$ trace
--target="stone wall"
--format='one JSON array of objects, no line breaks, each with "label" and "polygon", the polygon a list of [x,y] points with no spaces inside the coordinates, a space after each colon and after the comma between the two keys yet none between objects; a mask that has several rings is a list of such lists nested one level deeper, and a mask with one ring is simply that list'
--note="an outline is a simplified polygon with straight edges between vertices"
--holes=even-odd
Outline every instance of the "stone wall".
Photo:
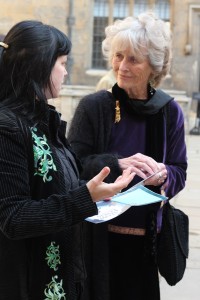
[{"label": "stone wall", "polygon": [[0,6],[1,10],[0,19],[0,33],[6,34],[9,29],[17,22],[27,19],[36,19],[52,25],[54,25],[64,32],[67,32],[66,18],[68,10],[68,1],[64,0],[58,0],[54,1],[50,0],[44,0],[40,1],[36,0],[8,0],[4,1],[0,0]]},{"label": "stone wall", "polygon": [[[0,16],[0,34],[5,34],[13,24],[24,19],[37,19],[57,27],[69,35],[73,45],[68,67],[69,71],[69,76],[68,83],[75,85],[91,85],[95,86],[104,71],[95,70],[91,70],[92,36],[93,38],[93,0],[45,0],[41,1],[35,0],[0,0],[1,13]],[[162,88],[184,90],[190,97],[194,91],[199,91],[200,73],[200,0],[175,0],[171,2],[171,27],[173,35],[173,61],[171,73],[161,85]]]},{"label": "stone wall", "polygon": [[94,86],[72,85],[64,85],[60,93],[59,98],[55,99],[51,99],[47,102],[52,105],[55,106],[58,111],[62,114],[62,119],[66,121],[69,125],[75,110],[81,98],[82,98],[86,95],[93,93],[95,91]]},{"label": "stone wall", "polygon": [[173,60],[171,74],[170,88],[182,90],[186,90],[188,95],[192,95],[192,91],[199,91],[199,85],[200,77],[199,75],[200,71],[199,67],[200,63],[200,18],[200,1],[181,0],[173,1],[172,19],[173,19],[171,26],[173,35]]}]

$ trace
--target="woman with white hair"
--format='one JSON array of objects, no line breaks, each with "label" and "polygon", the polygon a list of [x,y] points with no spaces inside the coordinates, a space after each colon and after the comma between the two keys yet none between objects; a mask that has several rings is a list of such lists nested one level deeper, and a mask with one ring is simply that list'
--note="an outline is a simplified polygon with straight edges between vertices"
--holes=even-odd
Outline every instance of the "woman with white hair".
[{"label": "woman with white hair", "polygon": [[[116,21],[105,29],[106,36],[102,46],[104,56],[111,64],[116,76],[117,83],[113,86],[111,91],[102,90],[85,97],[80,101],[71,124],[68,138],[74,150],[83,163],[84,167],[83,178],[88,179],[95,174],[106,164],[112,169],[107,180],[113,180],[127,167],[132,166],[137,175],[130,184],[133,185],[152,174],[159,172],[146,182],[147,187],[157,193],[165,193],[169,200],[185,187],[187,163],[184,130],[184,118],[180,107],[172,97],[161,90],[156,89],[169,70],[171,62],[171,35],[168,25],[150,12],[140,14],[137,18],[130,17]],[[158,270],[156,259],[156,247],[162,223],[162,210],[160,203],[131,208],[121,215],[103,224],[93,225],[85,223],[87,243],[86,253],[88,260],[88,286],[85,290],[85,299],[97,300],[123,300],[160,300]]]}]

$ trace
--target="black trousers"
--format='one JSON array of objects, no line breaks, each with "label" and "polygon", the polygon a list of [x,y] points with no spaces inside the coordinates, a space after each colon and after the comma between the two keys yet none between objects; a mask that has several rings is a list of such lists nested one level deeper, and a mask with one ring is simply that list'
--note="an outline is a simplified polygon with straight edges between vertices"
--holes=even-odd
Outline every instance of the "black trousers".
[{"label": "black trousers", "polygon": [[111,300],[160,300],[159,279],[157,266],[154,260],[146,260],[144,253],[144,236],[140,236],[126,235],[114,233],[109,233],[109,243],[110,275]]}]

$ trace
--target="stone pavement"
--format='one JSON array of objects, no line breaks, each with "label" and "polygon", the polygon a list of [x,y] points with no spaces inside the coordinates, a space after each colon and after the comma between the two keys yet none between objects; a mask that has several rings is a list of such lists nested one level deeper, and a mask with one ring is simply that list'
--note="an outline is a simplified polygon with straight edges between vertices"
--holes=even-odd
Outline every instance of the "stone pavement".
[{"label": "stone pavement", "polygon": [[160,283],[161,293],[161,300],[175,300],[179,299],[184,300],[200,300],[200,174],[200,136],[190,135],[186,135],[186,139],[188,156],[188,163],[187,180],[185,189],[178,194],[172,201],[173,205],[178,208],[184,211],[189,217],[189,227],[190,231],[189,242],[189,257],[187,261],[187,267],[183,278],[177,285],[172,287],[168,285],[164,278],[161,277]]}]

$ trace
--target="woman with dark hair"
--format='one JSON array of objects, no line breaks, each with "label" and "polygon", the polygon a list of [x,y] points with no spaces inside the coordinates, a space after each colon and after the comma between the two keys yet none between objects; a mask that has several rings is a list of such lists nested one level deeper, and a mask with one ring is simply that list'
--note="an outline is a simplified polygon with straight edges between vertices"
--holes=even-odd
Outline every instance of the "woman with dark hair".
[{"label": "woman with dark hair", "polygon": [[[90,178],[104,165],[110,166],[111,172],[107,180],[114,180],[126,168],[132,166],[137,175],[133,180],[132,185],[152,174],[159,172],[145,183],[152,191],[165,194],[170,199],[185,187],[187,164],[183,114],[181,109],[171,96],[156,88],[169,71],[171,62],[171,35],[168,24],[158,18],[151,12],[145,12],[136,17],[128,17],[123,20],[117,20],[105,29],[105,38],[102,44],[103,55],[109,62],[116,77],[116,81],[111,90],[102,90],[87,96],[80,101],[71,124],[68,137],[74,150],[83,163],[83,169],[82,178]],[[122,214],[106,223],[95,225],[85,224],[88,239],[86,247],[89,274],[87,282],[88,286],[84,298],[86,300],[160,300],[158,270],[156,259],[156,244],[159,239],[159,233],[162,223],[162,208],[158,202],[151,205],[132,207]]]},{"label": "woman with dark hair", "polygon": [[115,183],[107,184],[102,181],[110,172],[108,167],[103,168],[99,173],[87,183],[79,180],[79,165],[65,137],[66,125],[54,108],[48,105],[47,100],[51,98],[57,98],[62,84],[67,73],[66,68],[67,57],[71,49],[71,43],[64,33],[53,27],[37,21],[23,21],[13,26],[0,44],[0,300],[7,300],[13,299],[18,300],[61,299],[74,300],[79,299],[86,274],[84,264],[82,250],[82,236],[81,221],[90,216],[97,214],[96,201],[112,196],[128,185],[134,176],[130,167]]}]

